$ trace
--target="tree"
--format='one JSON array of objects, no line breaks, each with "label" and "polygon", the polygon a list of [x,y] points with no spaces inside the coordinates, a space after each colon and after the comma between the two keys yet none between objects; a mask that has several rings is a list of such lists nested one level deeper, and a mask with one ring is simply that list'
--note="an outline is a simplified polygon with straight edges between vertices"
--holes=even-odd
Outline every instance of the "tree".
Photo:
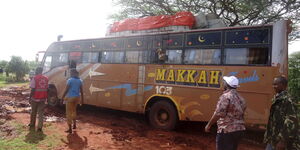
[{"label": "tree", "polygon": [[158,15],[164,14],[165,15],[172,15],[180,11],[189,11],[195,14],[200,12],[205,13],[214,13],[221,18],[225,19],[229,24],[229,26],[242,25],[265,24],[278,20],[283,19],[291,19],[295,23],[299,23],[300,13],[299,9],[300,7],[300,0],[113,0],[116,6],[121,6],[121,10],[110,17],[115,20],[121,20],[126,18],[139,17]]},{"label": "tree", "polygon": [[30,72],[31,70],[35,71],[36,67],[37,69],[38,63],[35,61],[26,61],[28,65]]},{"label": "tree", "polygon": [[8,62],[5,60],[1,60],[0,63],[0,68],[5,69],[6,65]]},{"label": "tree", "polygon": [[295,97],[298,102],[299,102],[300,98],[300,52],[295,52],[289,56],[289,91],[292,96]]},{"label": "tree", "polygon": [[4,60],[1,60],[0,63],[0,73],[4,73],[2,72],[4,71],[6,66],[8,62]]},{"label": "tree", "polygon": [[18,56],[12,56],[10,61],[8,63],[6,67],[6,71],[7,73],[11,73],[15,74],[16,77],[16,81],[22,81],[23,77],[24,79],[25,74],[29,72],[29,67],[27,62],[22,60],[22,58]]}]

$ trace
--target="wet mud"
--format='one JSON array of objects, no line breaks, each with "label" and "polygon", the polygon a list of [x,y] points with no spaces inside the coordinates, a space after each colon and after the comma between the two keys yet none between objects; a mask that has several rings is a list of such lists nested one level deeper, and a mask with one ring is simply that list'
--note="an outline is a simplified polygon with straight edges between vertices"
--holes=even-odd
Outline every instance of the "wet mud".
[{"label": "wet mud", "polygon": [[[53,107],[47,106],[45,110],[45,125],[52,126],[62,134],[61,143],[54,149],[61,150],[76,150],[87,149],[91,150],[106,149],[125,149],[131,150],[154,149],[183,150],[190,149],[211,150],[215,149],[215,133],[216,129],[210,133],[204,133],[205,122],[181,122],[176,130],[172,131],[163,131],[154,129],[148,125],[147,121],[143,115],[138,114],[84,105],[78,108],[78,115],[77,128],[71,135],[64,132],[67,128],[65,117],[65,111],[63,106],[59,107]],[[26,87],[8,87],[10,88],[0,89],[0,125],[1,137],[10,138],[17,136],[14,129],[6,124],[7,120],[14,120],[22,124],[26,127],[29,122],[30,113],[29,94],[29,89]],[[245,138],[244,138],[239,146],[239,150],[260,150],[264,149],[264,144],[262,143],[263,133],[262,131],[250,131],[252,130],[246,132]],[[45,126],[44,134],[47,135],[52,134]]]}]

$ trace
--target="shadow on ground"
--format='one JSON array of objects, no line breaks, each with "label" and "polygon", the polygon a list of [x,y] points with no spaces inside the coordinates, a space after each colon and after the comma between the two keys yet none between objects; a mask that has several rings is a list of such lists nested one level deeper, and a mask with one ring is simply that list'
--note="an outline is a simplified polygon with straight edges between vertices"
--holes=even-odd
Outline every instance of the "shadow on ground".
[{"label": "shadow on ground", "polygon": [[37,132],[34,130],[30,130],[26,136],[25,137],[25,142],[28,143],[36,144],[45,139],[46,135],[42,132]]}]

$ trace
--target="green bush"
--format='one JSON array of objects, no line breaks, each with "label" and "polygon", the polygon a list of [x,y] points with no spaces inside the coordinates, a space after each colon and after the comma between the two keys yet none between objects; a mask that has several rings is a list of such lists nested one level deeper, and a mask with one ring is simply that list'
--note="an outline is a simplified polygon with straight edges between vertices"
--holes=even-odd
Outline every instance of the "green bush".
[{"label": "green bush", "polygon": [[15,83],[16,82],[16,78],[14,76],[10,76],[5,78],[6,83]]},{"label": "green bush", "polygon": [[29,71],[29,66],[27,61],[23,61],[21,57],[17,56],[12,56],[10,61],[7,63],[5,71],[8,73],[14,74],[15,76],[16,81],[24,81],[25,74],[26,75]]},{"label": "green bush", "polygon": [[6,80],[6,76],[2,73],[0,73],[0,81],[5,81]]},{"label": "green bush", "polygon": [[289,90],[290,94],[294,97],[297,103],[299,103],[300,97],[300,52],[294,52],[296,53],[292,53],[289,57]]}]

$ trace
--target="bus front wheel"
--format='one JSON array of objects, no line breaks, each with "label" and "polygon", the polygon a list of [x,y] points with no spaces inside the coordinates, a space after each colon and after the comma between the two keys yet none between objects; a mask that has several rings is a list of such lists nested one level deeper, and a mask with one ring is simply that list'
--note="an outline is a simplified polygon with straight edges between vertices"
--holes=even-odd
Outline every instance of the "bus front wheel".
[{"label": "bus front wheel", "polygon": [[160,101],[155,103],[154,103],[150,109],[149,116],[149,121],[152,126],[159,129],[168,130],[172,130],[175,128],[178,121],[178,118],[176,109],[173,105],[166,101]]},{"label": "bus front wheel", "polygon": [[48,97],[47,101],[48,105],[53,106],[57,106],[59,104],[59,100],[57,96],[57,91],[55,87],[51,86],[50,87],[48,91]]}]

